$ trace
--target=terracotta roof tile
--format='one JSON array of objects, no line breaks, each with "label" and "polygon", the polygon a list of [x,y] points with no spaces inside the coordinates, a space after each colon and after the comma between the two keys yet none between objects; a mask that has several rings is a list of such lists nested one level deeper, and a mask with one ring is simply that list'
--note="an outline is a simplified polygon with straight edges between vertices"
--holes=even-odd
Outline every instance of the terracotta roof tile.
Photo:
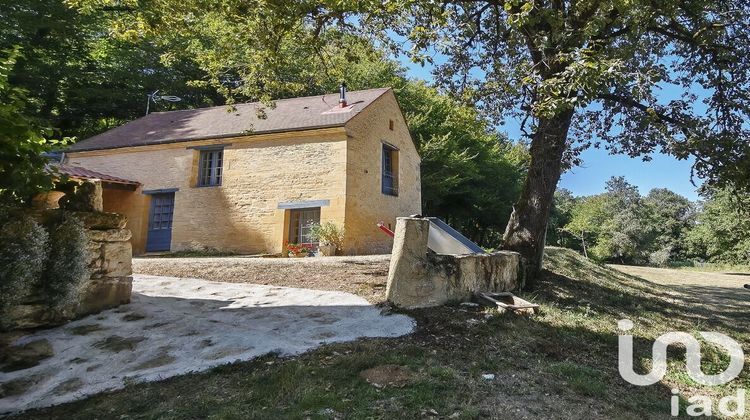
[{"label": "terracotta roof tile", "polygon": [[55,164],[54,167],[58,173],[66,175],[71,178],[80,179],[97,179],[106,182],[117,183],[131,185],[140,185],[139,182],[129,180],[104,174],[80,167],[63,164]]}]

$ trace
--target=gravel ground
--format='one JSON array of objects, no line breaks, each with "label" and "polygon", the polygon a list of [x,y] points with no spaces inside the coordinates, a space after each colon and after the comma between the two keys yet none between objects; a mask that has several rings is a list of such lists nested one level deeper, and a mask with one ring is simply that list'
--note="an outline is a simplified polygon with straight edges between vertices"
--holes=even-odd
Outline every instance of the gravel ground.
[{"label": "gravel ground", "polygon": [[229,257],[185,258],[133,258],[133,273],[186,278],[198,278],[214,281],[237,283],[244,283],[349,292],[363,297],[372,303],[380,303],[385,301],[385,288],[390,259],[390,255],[299,258],[263,258]]}]

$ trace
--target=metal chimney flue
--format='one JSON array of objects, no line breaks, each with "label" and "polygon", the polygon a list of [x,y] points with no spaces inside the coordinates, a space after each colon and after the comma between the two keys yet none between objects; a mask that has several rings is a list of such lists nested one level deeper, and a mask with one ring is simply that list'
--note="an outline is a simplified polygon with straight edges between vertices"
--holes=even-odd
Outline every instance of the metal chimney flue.
[{"label": "metal chimney flue", "polygon": [[339,105],[342,109],[343,108],[347,106],[346,93],[347,86],[345,81],[342,81],[340,85],[340,96]]}]

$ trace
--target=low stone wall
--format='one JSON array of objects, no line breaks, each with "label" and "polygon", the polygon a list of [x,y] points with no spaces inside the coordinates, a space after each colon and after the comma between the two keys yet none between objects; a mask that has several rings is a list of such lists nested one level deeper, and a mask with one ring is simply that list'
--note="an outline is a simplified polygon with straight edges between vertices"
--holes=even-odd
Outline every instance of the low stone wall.
[{"label": "low stone wall", "polygon": [[83,221],[88,231],[89,241],[89,269],[91,273],[91,277],[83,292],[76,313],[78,317],[130,302],[132,286],[132,250],[130,242],[131,232],[125,228],[127,220],[125,216],[113,213],[74,213],[74,215]]},{"label": "low stone wall", "polygon": [[87,247],[89,254],[88,268],[91,276],[84,286],[77,304],[58,310],[50,310],[48,306],[37,293],[32,293],[10,312],[11,324],[17,329],[25,329],[59,325],[71,319],[98,312],[130,302],[132,286],[132,250],[130,242],[131,232],[125,228],[128,219],[121,214],[101,212],[101,185],[97,182],[87,182],[80,185],[77,191],[68,193],[61,203],[64,209],[52,209],[36,208],[35,216],[44,223],[61,218],[61,212],[65,211],[81,221],[86,229],[89,240]]},{"label": "low stone wall", "polygon": [[430,222],[426,218],[408,218],[398,218],[395,233],[395,237],[387,284],[387,299],[395,305],[404,308],[414,308],[438,306],[451,301],[468,301],[476,291],[493,292],[511,291],[520,288],[522,281],[520,270],[520,254],[505,251],[483,254],[448,255],[434,253],[427,248]]}]

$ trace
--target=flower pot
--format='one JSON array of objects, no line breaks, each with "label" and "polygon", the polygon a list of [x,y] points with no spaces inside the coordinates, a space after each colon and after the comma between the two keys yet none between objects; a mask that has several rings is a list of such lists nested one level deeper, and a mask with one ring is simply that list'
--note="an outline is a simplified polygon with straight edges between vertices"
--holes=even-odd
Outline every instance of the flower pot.
[{"label": "flower pot", "polygon": [[308,256],[308,253],[289,253],[289,257],[294,258],[303,258]]},{"label": "flower pot", "polygon": [[322,244],[320,246],[319,244],[319,249],[320,253],[324,256],[334,256],[336,252],[336,245]]}]

